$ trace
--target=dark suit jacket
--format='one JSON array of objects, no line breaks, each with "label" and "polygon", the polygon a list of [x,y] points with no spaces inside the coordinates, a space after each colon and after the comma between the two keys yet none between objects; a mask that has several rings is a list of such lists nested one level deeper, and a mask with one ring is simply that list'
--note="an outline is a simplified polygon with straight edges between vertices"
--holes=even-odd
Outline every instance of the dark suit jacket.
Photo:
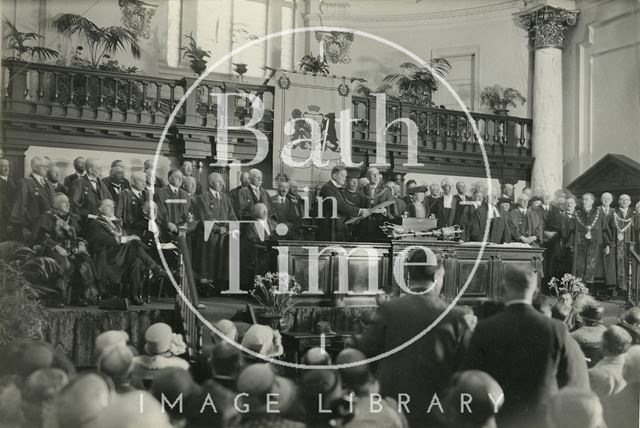
[{"label": "dark suit jacket", "polygon": [[261,186],[259,190],[260,197],[257,198],[251,187],[239,189],[237,196],[237,209],[233,209],[239,213],[238,218],[249,220],[253,219],[253,215],[252,210],[254,205],[258,203],[262,203],[266,205],[271,214],[271,197]]},{"label": "dark suit jacket", "polygon": [[54,191],[53,187],[44,179],[45,184],[41,185],[33,175],[22,180],[17,198],[12,211],[12,222],[17,224],[31,228],[39,216],[46,212],[51,207]]},{"label": "dark suit jacket", "polygon": [[[318,195],[323,198],[322,207],[323,222],[319,230],[318,236],[318,240],[333,241],[348,240],[349,236],[349,232],[344,222],[348,218],[357,216],[360,208],[347,201],[344,197],[342,189],[335,186],[331,180],[322,186]],[[336,204],[337,218],[332,218],[334,205],[332,204]]]},{"label": "dark suit jacket", "polygon": [[543,225],[541,221],[541,217],[531,209],[527,209],[526,214],[527,223],[525,228],[522,215],[519,208],[514,208],[509,213],[508,217],[512,240],[515,242],[520,242],[520,236],[530,237],[531,236],[536,236],[537,238],[536,244],[540,245],[543,241]]},{"label": "dark suit jacket", "polygon": [[447,216],[445,213],[444,202],[444,197],[440,197],[435,203],[434,209],[431,212],[435,213],[436,217],[438,220],[438,227],[454,226],[457,223],[454,223],[456,212],[460,210],[458,206],[459,199],[455,195],[452,197],[451,208]]},{"label": "dark suit jacket", "polygon": [[[111,195],[111,199],[117,202],[119,198],[118,197],[118,193],[115,186],[113,185],[113,181],[111,177],[106,177],[102,179],[102,180],[108,190],[110,195]],[[128,189],[131,187],[129,181],[125,178],[121,184],[120,182],[120,192],[125,191],[123,190]]]},{"label": "dark suit jacket", "polygon": [[65,177],[63,181],[63,184],[67,191],[69,190],[72,182],[78,178],[77,172],[76,174],[74,171],[74,173],[70,175]]},{"label": "dark suit jacket", "polygon": [[101,201],[105,199],[112,199],[108,189],[99,178],[96,182],[95,190],[88,177],[84,176],[73,181],[69,192],[69,196],[72,212],[79,216],[84,220],[89,214],[98,215],[98,208]]},{"label": "dark suit jacket", "polygon": [[466,201],[470,201],[473,199],[465,195],[464,199],[458,194],[453,196],[455,208],[451,225],[456,225],[456,224],[460,225],[462,217],[464,213],[464,205],[461,206],[460,204],[463,200]]},{"label": "dark suit jacket", "polygon": [[[413,196],[407,195],[409,196],[405,196],[404,201],[406,205],[408,213],[409,213],[409,217],[414,217],[416,216],[416,212],[414,204],[414,200]],[[429,217],[431,213],[430,209],[430,204],[427,197],[426,199],[425,197],[422,204],[425,208],[425,218]]]},{"label": "dark suit jacket", "polygon": [[17,197],[17,186],[13,179],[9,178],[6,181],[0,178],[0,241],[8,240],[10,237],[7,228],[10,224],[12,210]]},{"label": "dark suit jacket", "polygon": [[[432,409],[431,413],[426,412],[435,393],[442,399],[444,389],[455,371],[462,367],[470,334],[469,324],[465,317],[466,312],[456,306],[431,330],[413,344],[379,361],[376,378],[380,381],[380,392],[383,396],[398,397],[399,393],[408,394],[410,401],[409,405],[410,413],[405,414],[411,427],[428,427],[439,426],[436,417],[439,411]],[[361,337],[355,337],[356,347],[363,351],[369,358],[395,348],[415,337],[436,320],[447,308],[447,304],[439,298],[430,294],[424,295],[404,295],[381,304]]]},{"label": "dark suit jacket", "polygon": [[[174,194],[170,187],[167,186],[156,191],[154,195],[154,198],[160,209],[159,211],[165,217],[164,219],[167,223],[170,222],[176,225],[186,224],[192,198],[190,196],[187,192],[180,188],[178,190],[176,194]],[[166,200],[185,200],[187,203],[167,203]]]},{"label": "dark suit jacket", "polygon": [[[468,240],[478,242],[482,241],[486,225],[489,207],[488,205],[483,203],[473,213],[466,221],[465,226],[468,231]],[[492,217],[490,227],[488,238],[488,242],[499,244],[511,242],[511,235],[506,217],[508,214],[500,211],[500,217]]]},{"label": "dark suit jacket", "polygon": [[543,426],[544,407],[559,389],[568,386],[589,389],[587,366],[583,354],[563,323],[546,317],[527,304],[517,303],[508,306],[501,312],[479,323],[472,336],[465,368],[481,370],[491,375],[502,387],[505,397],[504,405],[498,416],[498,426]]},{"label": "dark suit jacket", "polygon": [[123,227],[127,233],[130,233],[138,235],[147,228],[147,221],[144,217],[143,210],[144,204],[148,199],[148,194],[146,189],[142,191],[139,199],[131,189],[125,189],[119,194],[115,215],[122,220]]}]

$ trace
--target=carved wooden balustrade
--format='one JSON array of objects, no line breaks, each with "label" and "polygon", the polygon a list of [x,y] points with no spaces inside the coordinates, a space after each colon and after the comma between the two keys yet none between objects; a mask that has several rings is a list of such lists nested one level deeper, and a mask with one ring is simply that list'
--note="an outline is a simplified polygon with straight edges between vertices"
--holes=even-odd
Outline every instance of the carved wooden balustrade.
[{"label": "carved wooden balustrade", "polygon": [[[264,105],[264,114],[255,127],[271,138],[273,126],[274,86],[254,85],[231,81],[201,80],[188,97],[183,97],[196,79],[192,77],[173,79],[9,60],[2,60],[3,97],[2,116],[5,145],[24,145],[33,139],[24,132],[46,131],[52,147],[64,146],[75,147],[76,142],[69,142],[75,137],[84,144],[83,136],[99,136],[103,138],[92,140],[95,149],[107,144],[106,149],[116,150],[136,140],[137,149],[153,152],[172,112],[184,98],[170,126],[163,152],[201,159],[211,156],[217,133],[220,109],[224,94],[227,106],[228,135],[232,145],[242,144],[240,152],[250,159],[251,142],[256,140],[252,132],[237,128],[248,123],[252,116],[252,101],[258,96]],[[396,159],[396,168],[406,158],[408,137],[407,126],[393,121],[402,117],[415,121],[418,131],[418,156],[420,162],[438,164],[431,172],[471,175],[482,174],[482,157],[479,143],[464,112],[419,106],[387,99],[385,117],[387,152]],[[471,113],[479,129],[492,169],[499,167],[501,172],[493,176],[526,179],[531,165],[531,119]],[[357,120],[352,126],[354,161],[374,155],[376,148],[376,97],[353,96],[351,115]],[[119,147],[106,138],[112,135],[122,139]]]}]

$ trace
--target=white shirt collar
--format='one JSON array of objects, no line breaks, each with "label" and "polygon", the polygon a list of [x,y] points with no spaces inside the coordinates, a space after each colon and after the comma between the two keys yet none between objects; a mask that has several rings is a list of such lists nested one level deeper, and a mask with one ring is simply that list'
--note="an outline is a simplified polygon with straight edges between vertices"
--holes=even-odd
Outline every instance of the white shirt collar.
[{"label": "white shirt collar", "polygon": [[179,189],[178,187],[174,187],[173,185],[169,185],[169,189],[170,188],[172,192],[177,193]]},{"label": "white shirt collar", "polygon": [[260,187],[252,184],[251,185],[250,183],[250,187],[254,190],[253,191],[257,193],[258,191],[259,193]]},{"label": "white shirt collar", "polygon": [[131,190],[134,194],[136,196],[139,198],[141,195],[142,191],[136,189],[132,187]]},{"label": "white shirt collar", "polygon": [[548,205],[543,205],[545,204],[541,205],[544,210],[547,210],[551,207]]},{"label": "white shirt collar", "polygon": [[215,197],[219,196],[219,191],[217,191],[213,189],[210,188],[209,190],[213,196],[217,196]]},{"label": "white shirt collar", "polygon": [[527,212],[527,208],[518,207],[518,209],[521,213],[525,214]]},{"label": "white shirt collar", "polygon": [[626,208],[619,208],[621,212],[622,212],[624,216],[626,216],[629,209],[628,207]]},{"label": "white shirt collar", "polygon": [[332,178],[330,181],[334,184],[333,185],[337,187],[337,188],[341,188],[343,187],[339,184]]},{"label": "white shirt collar", "polygon": [[531,303],[529,300],[525,299],[516,299],[505,302],[505,306],[508,306],[516,304],[522,304],[531,305]]},{"label": "white shirt collar", "polygon": [[9,177],[7,176],[0,176],[0,178],[1,178],[6,181],[8,181]]}]

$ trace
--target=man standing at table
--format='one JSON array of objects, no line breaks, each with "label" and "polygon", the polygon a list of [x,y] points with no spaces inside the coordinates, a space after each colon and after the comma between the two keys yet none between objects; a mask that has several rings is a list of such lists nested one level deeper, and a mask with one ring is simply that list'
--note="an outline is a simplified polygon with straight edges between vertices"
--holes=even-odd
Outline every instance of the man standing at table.
[{"label": "man standing at table", "polygon": [[343,195],[343,186],[345,185],[347,177],[347,170],[342,166],[333,166],[331,173],[331,179],[320,188],[319,195],[322,199],[321,205],[323,222],[319,230],[318,239],[325,241],[346,241],[350,239],[348,227],[343,223],[349,218],[363,215],[369,209],[360,208],[346,200]]},{"label": "man standing at table", "polygon": [[524,191],[518,198],[516,207],[510,211],[508,216],[509,222],[509,227],[512,235],[511,237],[513,242],[521,242],[530,245],[541,245],[543,238],[543,227],[539,216],[528,207],[530,197]]}]

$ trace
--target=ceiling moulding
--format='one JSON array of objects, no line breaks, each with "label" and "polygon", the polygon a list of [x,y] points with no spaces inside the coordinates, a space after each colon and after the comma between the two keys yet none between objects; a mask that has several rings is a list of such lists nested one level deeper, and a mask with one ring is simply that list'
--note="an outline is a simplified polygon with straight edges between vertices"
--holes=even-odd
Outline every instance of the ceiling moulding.
[{"label": "ceiling moulding", "polygon": [[308,24],[321,25],[321,21],[330,22],[333,24],[348,23],[393,23],[416,22],[452,18],[467,17],[506,11],[521,10],[523,5],[522,0],[514,0],[508,2],[492,5],[425,13],[415,13],[400,15],[375,15],[337,14],[333,15],[327,14],[323,14],[321,18],[315,13],[305,15],[304,19]]}]

